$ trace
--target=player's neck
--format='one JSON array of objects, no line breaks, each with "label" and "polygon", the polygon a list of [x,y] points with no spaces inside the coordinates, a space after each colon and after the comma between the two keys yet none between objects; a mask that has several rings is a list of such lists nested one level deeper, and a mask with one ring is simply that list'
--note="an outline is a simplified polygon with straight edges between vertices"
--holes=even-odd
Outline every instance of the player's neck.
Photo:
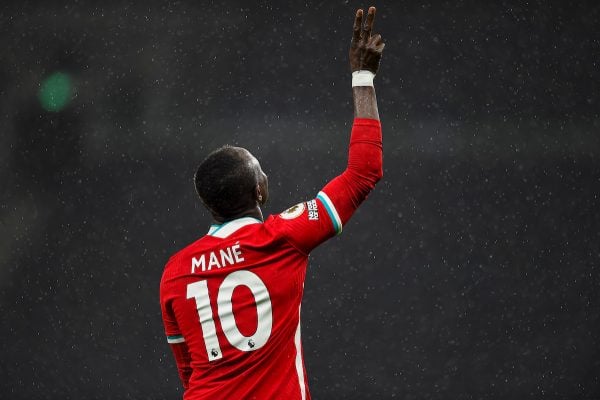
[{"label": "player's neck", "polygon": [[213,218],[217,224],[222,224],[234,220],[241,218],[248,217],[254,218],[264,222],[262,211],[258,205],[253,208],[234,215],[226,218],[219,215],[213,214]]}]

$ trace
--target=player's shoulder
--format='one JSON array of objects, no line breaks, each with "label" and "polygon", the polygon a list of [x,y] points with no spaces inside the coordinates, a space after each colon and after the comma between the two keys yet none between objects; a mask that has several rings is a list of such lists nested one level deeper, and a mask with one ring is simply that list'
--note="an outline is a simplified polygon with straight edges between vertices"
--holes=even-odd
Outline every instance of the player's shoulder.
[{"label": "player's shoulder", "polygon": [[279,213],[269,215],[265,220],[264,225],[264,229],[269,232],[273,235],[277,236],[282,234],[286,230],[286,226],[291,222],[295,220],[300,218],[306,212],[307,208],[307,202],[300,202],[292,206]]},{"label": "player's shoulder", "polygon": [[312,199],[313,200],[303,201],[298,203],[277,214],[272,214],[265,221],[265,229],[269,231],[273,236],[287,238],[291,235],[297,234],[299,230],[303,230],[311,228],[306,223],[318,220],[318,208],[316,200]]},{"label": "player's shoulder", "polygon": [[293,229],[298,229],[298,227],[313,222],[319,222],[323,215],[329,213],[329,209],[333,209],[329,205],[330,202],[328,198],[324,193],[320,192],[317,197],[306,201],[300,202],[290,207],[278,214],[272,216],[272,225],[280,227],[290,227]]},{"label": "player's shoulder", "polygon": [[292,220],[298,218],[303,215],[307,208],[307,202],[300,202],[288,208],[282,212],[274,216],[274,219],[284,220]]}]

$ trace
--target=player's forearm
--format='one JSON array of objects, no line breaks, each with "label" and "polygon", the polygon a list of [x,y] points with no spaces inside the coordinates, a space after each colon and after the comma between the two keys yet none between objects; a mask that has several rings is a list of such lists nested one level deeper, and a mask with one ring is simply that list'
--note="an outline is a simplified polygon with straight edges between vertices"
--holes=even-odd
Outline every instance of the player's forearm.
[{"label": "player's forearm", "polygon": [[365,118],[379,120],[377,101],[374,87],[370,86],[353,86],[354,118]]}]

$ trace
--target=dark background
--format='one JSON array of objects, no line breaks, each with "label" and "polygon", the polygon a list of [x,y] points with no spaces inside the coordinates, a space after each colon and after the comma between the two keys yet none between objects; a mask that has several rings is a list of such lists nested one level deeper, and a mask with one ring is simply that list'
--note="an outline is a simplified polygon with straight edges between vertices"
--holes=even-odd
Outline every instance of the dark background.
[{"label": "dark background", "polygon": [[[225,143],[247,147],[260,159],[270,178],[272,200],[265,211],[273,214],[310,197],[344,168],[352,113],[347,53],[354,10],[370,4],[353,1],[268,3],[241,1],[219,2],[17,2],[0,5],[0,205],[0,398],[15,399],[121,398],[140,399],[179,398],[181,393],[175,365],[164,337],[158,301],[158,283],[168,255],[205,233],[211,220],[196,199],[191,179],[196,165],[209,151]],[[359,399],[600,398],[600,216],[600,116],[600,6],[595,2],[379,2],[375,28],[388,42],[376,82],[384,133],[385,178],[341,234],[312,254],[303,306],[303,338],[311,391],[315,399]],[[58,71],[69,75],[73,83],[70,103],[59,112],[45,111],[37,97],[43,80]]]}]

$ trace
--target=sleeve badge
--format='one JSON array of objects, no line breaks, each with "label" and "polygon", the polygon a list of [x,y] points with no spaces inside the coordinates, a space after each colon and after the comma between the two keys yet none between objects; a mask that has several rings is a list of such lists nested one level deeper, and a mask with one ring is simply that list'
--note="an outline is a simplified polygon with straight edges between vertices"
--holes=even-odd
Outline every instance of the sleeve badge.
[{"label": "sleeve badge", "polygon": [[304,203],[300,203],[291,207],[279,214],[281,218],[286,219],[293,219],[299,217],[304,212],[305,208],[305,204]]}]

